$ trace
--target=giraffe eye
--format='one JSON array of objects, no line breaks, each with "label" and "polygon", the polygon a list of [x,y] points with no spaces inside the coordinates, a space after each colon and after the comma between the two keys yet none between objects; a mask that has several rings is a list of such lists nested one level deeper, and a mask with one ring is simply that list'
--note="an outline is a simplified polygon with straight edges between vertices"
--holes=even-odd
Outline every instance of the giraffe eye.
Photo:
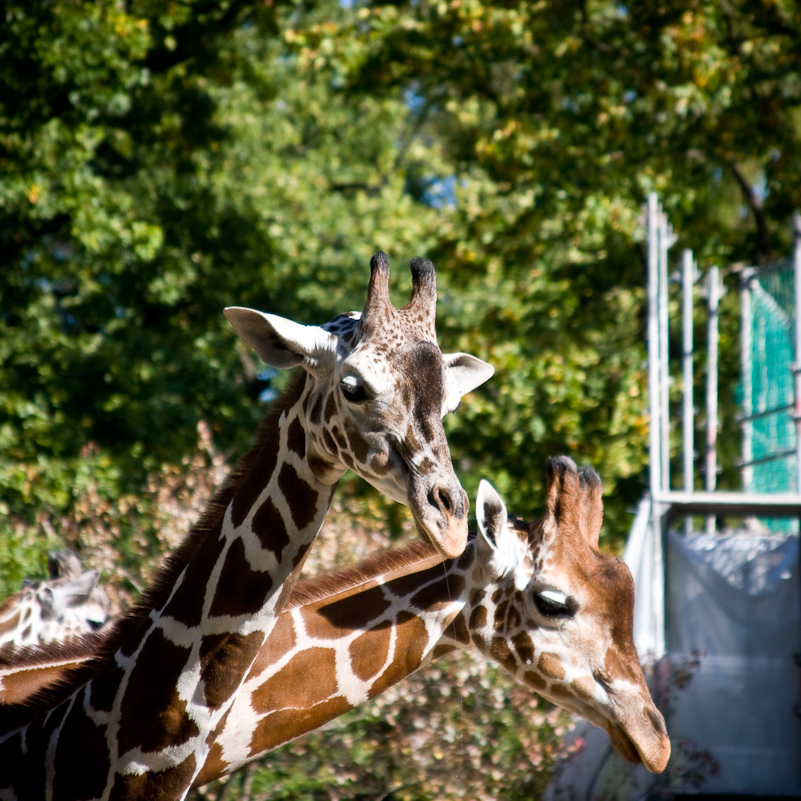
[{"label": "giraffe eye", "polygon": [[344,396],[349,402],[358,404],[368,399],[368,395],[362,383],[354,375],[345,375],[340,382],[340,386]]},{"label": "giraffe eye", "polygon": [[534,601],[538,611],[545,617],[551,619],[565,618],[573,616],[573,612],[567,603],[567,599],[564,594],[553,590],[545,590],[534,593]]}]

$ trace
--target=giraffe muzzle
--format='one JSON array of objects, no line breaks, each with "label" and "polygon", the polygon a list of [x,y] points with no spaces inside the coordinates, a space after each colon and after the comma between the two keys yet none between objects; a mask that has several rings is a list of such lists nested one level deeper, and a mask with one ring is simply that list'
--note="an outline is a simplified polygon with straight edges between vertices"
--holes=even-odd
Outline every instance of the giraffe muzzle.
[{"label": "giraffe muzzle", "polygon": [[663,718],[655,707],[647,706],[642,709],[643,714],[630,721],[610,724],[607,729],[613,746],[618,753],[630,762],[642,763],[650,773],[660,774],[666,769],[671,753],[671,746]]},{"label": "giraffe muzzle", "polygon": [[467,515],[469,508],[469,499],[460,485],[450,486],[444,483],[435,483],[425,493],[413,492],[411,486],[409,491],[410,508],[421,536],[436,548],[445,558],[458,558],[463,552],[467,543]]}]

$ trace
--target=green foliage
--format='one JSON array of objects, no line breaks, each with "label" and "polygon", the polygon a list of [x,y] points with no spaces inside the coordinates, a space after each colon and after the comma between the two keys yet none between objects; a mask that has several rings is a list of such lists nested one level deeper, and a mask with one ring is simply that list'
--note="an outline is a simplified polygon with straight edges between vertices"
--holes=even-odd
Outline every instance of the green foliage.
[{"label": "green foliage", "polygon": [[[618,548],[630,526],[629,510],[645,488],[648,431],[642,206],[648,191],[657,190],[684,246],[693,248],[701,265],[762,262],[788,253],[790,213],[801,205],[801,12],[797,0],[717,3],[701,0],[622,5],[608,0],[485,3],[474,0],[362,3],[222,0],[111,3],[104,0],[10,0],[5,4],[0,52],[0,518],[1,591],[15,590],[23,576],[41,573],[44,552],[59,539],[80,543],[93,526],[118,533],[119,557],[132,594],[149,572],[140,566],[160,552],[163,517],[139,498],[158,470],[168,476],[196,447],[197,423],[207,419],[223,454],[243,452],[261,414],[259,364],[238,342],[220,314],[227,304],[249,305],[317,324],[364,302],[368,257],[380,247],[392,255],[396,304],[408,297],[404,259],[424,254],[437,265],[440,299],[438,325],[443,349],[471,351],[495,364],[497,375],[446,422],[454,461],[471,498],[481,477],[490,477],[517,513],[532,517],[542,496],[545,457],[562,452],[598,468],[606,486],[606,545]],[[731,290],[722,302],[721,409],[732,433],[737,379],[736,295]],[[738,445],[734,433],[721,441],[730,464]],[[404,517],[393,507],[386,525],[400,531]],[[53,521],[82,520],[80,531]],[[736,487],[732,469],[721,480]]]}]

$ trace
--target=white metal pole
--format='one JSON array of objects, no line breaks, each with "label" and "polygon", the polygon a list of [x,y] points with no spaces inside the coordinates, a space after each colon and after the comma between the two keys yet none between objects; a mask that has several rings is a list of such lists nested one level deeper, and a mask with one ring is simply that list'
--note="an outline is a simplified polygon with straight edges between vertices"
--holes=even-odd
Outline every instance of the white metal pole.
[{"label": "white metal pole", "polygon": [[659,311],[658,325],[659,329],[659,407],[660,459],[660,478],[662,491],[670,491],[670,443],[669,388],[670,383],[669,368],[669,292],[668,269],[668,251],[673,243],[673,236],[666,214],[660,210],[658,227],[659,237],[658,293]]},{"label": "white metal pole", "polygon": [[[682,315],[683,329],[682,346],[683,380],[683,470],[684,490],[691,493],[694,489],[694,411],[693,336],[693,299],[695,268],[692,251],[684,250],[682,257]],[[688,517],[684,520],[686,533],[690,534],[692,530],[692,518]]]},{"label": "white metal pole", "polygon": [[648,197],[647,214],[648,257],[648,349],[649,383],[649,401],[650,419],[649,423],[650,487],[652,504],[661,487],[660,472],[661,463],[660,444],[660,423],[659,380],[660,375],[659,354],[659,317],[658,313],[659,287],[658,275],[659,247],[658,227],[659,207],[656,193],[650,193]]},{"label": "white metal pole", "polygon": [[[719,268],[712,265],[708,277],[708,350],[707,393],[706,470],[705,483],[707,492],[714,492],[716,485],[717,462],[716,455],[716,445],[718,421],[718,313],[720,290]],[[707,519],[707,533],[711,534],[715,532],[715,517],[710,515]]]},{"label": "white metal pole", "polygon": [[794,319],[795,323],[794,386],[794,415],[796,427],[796,490],[801,494],[801,214],[795,213],[793,218],[794,222],[794,300],[795,304]]}]

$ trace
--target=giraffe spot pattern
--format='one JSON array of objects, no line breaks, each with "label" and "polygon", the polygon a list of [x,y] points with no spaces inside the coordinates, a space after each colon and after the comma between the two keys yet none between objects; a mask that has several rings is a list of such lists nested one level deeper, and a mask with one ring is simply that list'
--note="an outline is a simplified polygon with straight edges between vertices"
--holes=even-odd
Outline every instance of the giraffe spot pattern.
[{"label": "giraffe spot pattern", "polygon": [[537,673],[533,671],[526,671],[523,677],[523,682],[537,691],[543,691],[547,686],[547,682]]},{"label": "giraffe spot pattern", "polygon": [[278,486],[286,498],[292,498],[290,509],[295,526],[300,530],[308,526],[314,519],[317,512],[318,492],[300,477],[294,467],[284,462],[281,468],[278,478]]},{"label": "giraffe spot pattern", "polygon": [[509,645],[506,639],[502,637],[496,636],[492,639],[490,646],[490,653],[493,658],[509,670],[514,673],[516,668],[516,660],[510,649]]},{"label": "giraffe spot pattern", "polygon": [[446,582],[433,582],[413,595],[411,599],[411,604],[416,607],[432,611],[448,604],[453,598],[457,597],[461,594],[464,583],[462,577],[455,577]]},{"label": "giraffe spot pattern", "polygon": [[263,447],[258,454],[255,464],[243,477],[231,503],[231,519],[235,527],[240,527],[255,504],[274,471],[278,460],[279,443],[277,437],[275,442],[269,447]]},{"label": "giraffe spot pattern", "polygon": [[512,645],[518,657],[523,664],[532,664],[534,656],[534,646],[530,636],[524,630],[512,638]]},{"label": "giraffe spot pattern", "polygon": [[278,617],[277,621],[264,646],[260,649],[248,675],[248,679],[255,677],[282,658],[294,648],[297,640],[294,625],[290,615],[284,613]]},{"label": "giraffe spot pattern", "polygon": [[390,467],[388,455],[387,453],[381,453],[373,455],[369,462],[369,469],[372,475],[380,477],[387,475],[390,471]]},{"label": "giraffe spot pattern", "polygon": [[469,628],[474,631],[481,631],[487,626],[487,609],[483,606],[477,606],[472,611],[470,617]]},{"label": "giraffe spot pattern", "polygon": [[219,709],[233,694],[238,689],[243,672],[241,666],[252,662],[264,642],[263,634],[258,630],[247,635],[235,634],[205,635],[201,642],[201,677],[204,683],[206,704],[212,709]]},{"label": "giraffe spot pattern", "polygon": [[283,517],[271,498],[266,498],[255,513],[252,522],[252,530],[264,548],[272,551],[278,560],[284,548],[288,545],[290,540]]},{"label": "giraffe spot pattern", "polygon": [[346,451],[348,448],[347,440],[340,426],[335,423],[332,427],[331,431],[339,451]]},{"label": "giraffe spot pattern", "polygon": [[36,799],[45,797],[45,774],[41,767],[41,754],[45,753],[48,744],[53,734],[60,726],[68,710],[66,703],[62,705],[46,718],[39,718],[31,723],[25,732],[24,745],[22,733],[10,737],[0,745],[0,765],[4,769],[0,781],[0,786],[13,786],[18,799]]},{"label": "giraffe spot pattern", "polygon": [[571,685],[577,696],[586,700],[594,699],[596,686],[594,680],[588,676],[583,676],[572,681]]},{"label": "giraffe spot pattern", "polygon": [[153,682],[152,677],[153,666],[171,667],[176,673],[188,660],[191,650],[175,644],[166,638],[160,629],[154,629],[147,636],[136,661],[130,672],[128,683],[120,705],[120,712],[122,720],[138,720],[138,726],[121,726],[118,733],[119,753],[123,754],[138,747],[147,752],[159,751],[168,746],[182,744],[199,733],[196,725],[185,714],[186,703],[179,698],[173,682]]},{"label": "giraffe spot pattern", "polygon": [[381,587],[375,587],[365,591],[357,596],[327,603],[312,610],[312,614],[304,617],[304,625],[309,636],[317,640],[334,640],[349,632],[368,628],[388,610],[391,604],[384,595]]},{"label": "giraffe spot pattern", "polygon": [[347,418],[345,422],[345,430],[350,450],[358,462],[362,464],[366,463],[369,452],[369,446],[363,435],[350,418]]},{"label": "giraffe spot pattern", "polygon": [[470,633],[463,615],[460,614],[446,630],[446,635],[464,645],[468,645],[470,642]]},{"label": "giraffe spot pattern", "polygon": [[344,697],[339,695],[316,705],[313,709],[296,709],[278,711],[268,715],[258,722],[251,740],[250,752],[253,756],[272,749],[285,742],[320,727],[329,721],[343,714],[353,708]]},{"label": "giraffe spot pattern", "polygon": [[140,799],[156,798],[163,796],[174,798],[183,797],[183,793],[189,786],[195,772],[196,760],[195,755],[190,755],[184,762],[174,767],[157,772],[153,771],[142,775],[123,775],[117,774],[109,796],[109,801],[128,801],[135,798]]},{"label": "giraffe spot pattern", "polygon": [[225,556],[208,617],[251,615],[260,611],[273,588],[273,580],[268,572],[252,570],[246,557],[244,544],[241,537],[233,540]]},{"label": "giraffe spot pattern", "polygon": [[551,679],[559,680],[563,680],[565,676],[565,672],[564,667],[559,657],[553,653],[546,652],[540,655],[537,667],[542,674]]},{"label": "giraffe spot pattern", "polygon": [[335,393],[331,392],[328,397],[326,402],[324,415],[326,420],[330,420],[337,416],[338,411],[336,402]]},{"label": "giraffe spot pattern", "polygon": [[[225,547],[225,541],[220,535],[220,523],[206,538],[201,547],[202,558],[191,559],[185,568],[183,580],[162,612],[165,617],[170,617],[189,628],[195,628],[201,624],[204,597],[208,576],[208,565],[217,563]],[[138,638],[131,638],[135,643]]]},{"label": "giraffe spot pattern", "polygon": [[391,642],[391,628],[386,626],[369,630],[355,639],[349,646],[349,653],[352,671],[357,678],[364,681],[374,678],[384,667],[388,656]]},{"label": "giraffe spot pattern", "polygon": [[338,446],[330,432],[326,429],[323,433],[323,441],[326,448],[331,455],[337,456],[339,452]]},{"label": "giraffe spot pattern", "polygon": [[306,446],[305,441],[305,433],[301,422],[299,416],[295,416],[289,425],[287,431],[287,448],[296,454],[302,459],[305,455]]},{"label": "giraffe spot pattern", "polygon": [[505,627],[505,620],[509,605],[509,601],[503,601],[498,606],[495,612],[493,626],[495,631],[502,631]]},{"label": "giraffe spot pattern", "polygon": [[371,698],[393,685],[417,669],[422,661],[428,639],[425,623],[413,613],[406,611],[402,611],[397,615],[395,628],[396,636],[395,652],[396,656],[387,668],[374,683],[370,689],[369,694]]},{"label": "giraffe spot pattern", "polygon": [[315,426],[319,426],[322,421],[323,395],[318,393],[315,398],[308,415],[310,423]]},{"label": "giraffe spot pattern", "polygon": [[267,680],[252,695],[252,705],[257,714],[263,714],[278,711],[284,708],[301,710],[323,702],[337,692],[336,669],[336,655],[334,649],[312,647],[296,654],[282,670]]}]

